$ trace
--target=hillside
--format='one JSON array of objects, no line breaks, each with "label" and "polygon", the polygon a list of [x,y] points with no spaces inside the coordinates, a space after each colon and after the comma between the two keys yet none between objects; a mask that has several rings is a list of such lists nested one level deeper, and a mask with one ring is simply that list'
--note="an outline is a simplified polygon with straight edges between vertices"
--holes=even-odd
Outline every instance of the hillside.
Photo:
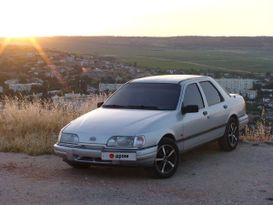
[{"label": "hillside", "polygon": [[218,70],[231,71],[254,72],[270,72],[273,68],[273,37],[161,37],[154,38],[150,37],[53,37],[51,38],[40,38],[39,41],[43,47],[53,49],[84,54],[94,54],[106,56],[113,56],[127,63],[131,63],[136,64],[141,67],[153,67],[165,69],[200,70]]},{"label": "hillside", "polygon": [[[48,49],[43,49],[47,56],[43,56],[42,53],[30,46],[22,45],[7,45],[0,56],[0,86],[1,90],[0,94],[14,94],[18,91],[24,91],[25,94],[30,93],[43,93],[44,97],[49,92],[53,90],[61,90],[67,92],[84,92],[82,93],[95,92],[98,88],[99,82],[114,83],[123,83],[133,78],[156,74],[150,70],[152,69],[140,69],[136,67],[120,63],[113,58],[108,58],[89,55],[82,55],[73,53],[63,52],[58,50]],[[19,84],[17,88],[10,84]]]},{"label": "hillside", "polygon": [[44,48],[75,53],[102,56],[109,56],[117,58],[121,61],[140,67],[147,68],[151,68],[172,69],[188,71],[200,71],[204,70],[217,71],[235,71],[247,73],[271,72],[273,68],[273,37],[207,37],[190,36],[186,37],[49,37],[37,38],[40,44]]}]

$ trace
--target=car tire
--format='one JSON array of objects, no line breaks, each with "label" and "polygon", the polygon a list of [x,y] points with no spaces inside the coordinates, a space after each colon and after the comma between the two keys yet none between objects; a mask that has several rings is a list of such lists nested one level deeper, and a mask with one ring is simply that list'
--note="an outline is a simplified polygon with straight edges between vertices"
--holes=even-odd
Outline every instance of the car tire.
[{"label": "car tire", "polygon": [[173,140],[169,138],[163,138],[158,145],[157,153],[156,158],[154,164],[154,173],[156,177],[163,178],[168,178],[172,176],[173,176],[177,169],[179,164],[179,150],[174,140]]},{"label": "car tire", "polygon": [[239,128],[238,121],[233,117],[231,118],[230,118],[227,124],[224,136],[219,139],[218,141],[221,149],[225,151],[230,151],[234,150],[237,146],[239,141]]},{"label": "car tire", "polygon": [[90,167],[90,164],[78,162],[70,161],[65,161],[67,164],[74,168],[79,169],[86,169]]}]

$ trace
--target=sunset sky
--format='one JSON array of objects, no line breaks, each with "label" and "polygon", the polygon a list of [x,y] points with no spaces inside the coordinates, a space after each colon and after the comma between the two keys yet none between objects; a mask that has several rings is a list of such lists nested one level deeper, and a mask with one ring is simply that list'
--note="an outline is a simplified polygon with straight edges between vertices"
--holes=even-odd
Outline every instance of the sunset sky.
[{"label": "sunset sky", "polygon": [[102,35],[107,36],[111,35],[122,36],[172,36],[195,35],[226,36],[260,36],[262,35],[273,36],[273,0],[165,0],[64,0],[0,0],[0,37],[9,37],[40,36],[71,35],[79,35],[83,36],[96,35]]}]

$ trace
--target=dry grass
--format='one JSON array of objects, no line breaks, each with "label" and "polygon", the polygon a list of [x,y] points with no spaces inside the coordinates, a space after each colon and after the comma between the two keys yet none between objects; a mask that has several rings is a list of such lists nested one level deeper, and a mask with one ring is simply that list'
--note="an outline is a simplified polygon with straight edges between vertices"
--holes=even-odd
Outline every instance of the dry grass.
[{"label": "dry grass", "polygon": [[22,152],[32,154],[37,154],[52,153],[53,149],[52,148],[53,144],[57,141],[58,134],[61,128],[73,119],[95,108],[96,108],[97,103],[104,100],[106,96],[96,96],[89,101],[77,106],[71,103],[60,103],[57,105],[38,101],[30,102],[25,100],[21,101],[13,99],[6,98],[4,107],[2,111],[0,111],[0,151],[13,152]]},{"label": "dry grass", "polygon": [[241,140],[243,141],[259,143],[268,142],[273,142],[273,136],[270,132],[270,129],[267,128],[262,121],[257,123],[255,129],[251,129],[248,127],[246,127],[246,129],[245,133],[241,136]]}]

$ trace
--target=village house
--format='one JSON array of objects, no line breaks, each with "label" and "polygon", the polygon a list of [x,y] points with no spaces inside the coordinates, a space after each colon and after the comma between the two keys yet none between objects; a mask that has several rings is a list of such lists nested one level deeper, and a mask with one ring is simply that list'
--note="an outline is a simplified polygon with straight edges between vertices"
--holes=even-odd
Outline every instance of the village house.
[{"label": "village house", "polygon": [[30,92],[32,88],[32,86],[40,86],[43,84],[39,83],[29,83],[23,84],[17,83],[15,84],[9,84],[9,89],[14,91],[15,92]]},{"label": "village house", "polygon": [[54,96],[59,95],[63,92],[60,90],[53,90],[46,92],[50,95],[56,95]]},{"label": "village house", "polygon": [[30,92],[32,87],[32,84],[10,84],[9,87],[9,89],[14,91],[15,92],[20,92],[24,91],[26,92]]},{"label": "village house", "polygon": [[248,97],[250,99],[255,99],[257,96],[257,91],[255,90],[253,90],[254,83],[258,82],[257,81],[256,79],[250,79],[232,78],[221,78],[219,79],[215,79],[218,83],[228,91],[232,93],[238,93],[244,96],[244,97]]},{"label": "village house", "polygon": [[17,79],[11,79],[4,81],[4,84],[8,85],[12,84],[16,84],[20,81]]},{"label": "village house", "polygon": [[94,87],[89,85],[87,85],[87,90],[86,88],[87,93],[96,93],[97,91],[98,90]]}]

